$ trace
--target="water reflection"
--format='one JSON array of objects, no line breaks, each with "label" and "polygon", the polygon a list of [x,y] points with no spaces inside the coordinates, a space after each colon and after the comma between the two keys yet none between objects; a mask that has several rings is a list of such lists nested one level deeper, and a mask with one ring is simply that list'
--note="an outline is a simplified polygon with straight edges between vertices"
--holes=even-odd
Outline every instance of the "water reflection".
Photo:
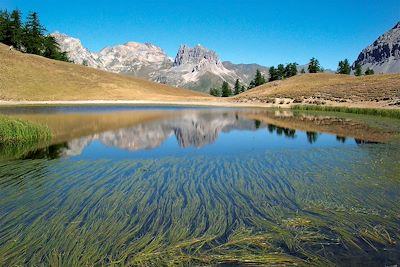
[{"label": "water reflection", "polygon": [[393,133],[346,119],[259,110],[187,110],[176,112],[165,111],[157,113],[146,112],[83,114],[41,115],[25,116],[35,121],[47,122],[56,134],[57,144],[33,150],[31,146],[3,147],[0,151],[9,157],[40,160],[0,160],[0,266],[88,266],[117,264],[131,266],[166,266],[173,263],[180,264],[209,266],[218,265],[291,265],[302,266],[393,265],[400,261],[399,209],[400,187],[398,176],[400,169],[399,147],[395,144],[368,145],[382,140]]},{"label": "water reflection", "polygon": [[[74,157],[83,154],[87,147],[92,155],[101,154],[112,148],[125,151],[145,153],[152,150],[162,150],[167,154],[178,154],[178,150],[187,149],[207,149],[205,153],[211,150],[217,150],[228,153],[234,153],[239,151],[241,147],[247,147],[253,150],[262,150],[279,147],[303,147],[307,145],[330,146],[344,144],[347,137],[324,134],[313,131],[301,131],[286,127],[282,127],[269,123],[265,123],[258,119],[249,119],[248,115],[244,115],[237,112],[226,111],[216,112],[207,112],[191,111],[164,119],[140,123],[130,127],[112,130],[74,139],[47,147],[31,151],[18,158],[45,158]],[[352,143],[359,144],[366,142],[357,141]],[[175,139],[175,145],[170,144]],[[155,151],[152,155],[160,153]],[[284,139],[293,140],[289,142]]]}]

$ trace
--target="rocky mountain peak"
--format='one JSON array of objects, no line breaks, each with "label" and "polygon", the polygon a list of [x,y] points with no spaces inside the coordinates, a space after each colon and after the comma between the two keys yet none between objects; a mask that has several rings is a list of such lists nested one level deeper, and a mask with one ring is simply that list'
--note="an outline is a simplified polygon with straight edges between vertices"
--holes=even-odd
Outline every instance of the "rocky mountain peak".
[{"label": "rocky mountain peak", "polygon": [[222,64],[218,56],[215,52],[204,47],[199,44],[192,48],[186,45],[181,45],[175,58],[173,66],[178,66],[190,64],[195,65],[202,65],[211,64],[215,65],[222,66]]},{"label": "rocky mountain peak", "polygon": [[360,64],[364,70],[368,68],[374,69],[375,73],[395,73],[400,72],[400,22],[398,22],[393,28],[381,36],[370,45],[364,49],[362,51],[353,65],[353,68],[355,68],[356,64]]},{"label": "rocky mountain peak", "polygon": [[[99,55],[103,60],[107,66],[120,68],[122,67],[126,68],[128,64],[129,65],[134,65],[134,63],[139,63],[147,65],[153,64],[157,65],[161,65],[165,63],[171,61],[166,54],[161,48],[151,44],[145,43],[129,42],[122,45],[118,45],[111,47],[107,47],[100,51]],[[114,70],[118,72],[124,72],[120,69]]]},{"label": "rocky mountain peak", "polygon": [[59,32],[55,32],[50,34],[56,40],[59,45],[61,50],[67,53],[70,60],[77,64],[84,64],[90,66],[90,67],[101,68],[101,63],[96,54],[91,52],[84,47],[79,39],[71,37],[65,34]]}]

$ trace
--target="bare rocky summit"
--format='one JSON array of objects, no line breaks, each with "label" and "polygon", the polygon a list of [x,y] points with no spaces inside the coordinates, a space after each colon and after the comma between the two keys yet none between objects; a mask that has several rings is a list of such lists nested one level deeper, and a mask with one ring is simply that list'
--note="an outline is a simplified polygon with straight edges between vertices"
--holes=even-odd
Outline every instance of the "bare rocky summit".
[{"label": "bare rocky summit", "polygon": [[398,22],[393,28],[381,36],[370,45],[363,50],[359,55],[357,59],[353,65],[353,70],[357,64],[361,64],[364,72],[368,68],[373,69],[377,73],[400,73],[400,22]]},{"label": "bare rocky summit", "polygon": [[179,87],[194,89],[200,91],[207,91],[212,87],[220,87],[223,81],[227,81],[232,87],[237,78],[246,86],[254,76],[255,72],[255,67],[259,67],[266,76],[267,74],[267,68],[256,64],[235,64],[231,63],[227,64],[221,62],[216,52],[199,45],[192,48],[186,45],[181,45],[173,61],[160,47],[148,43],[144,43],[129,42],[125,44],[104,48],[98,53],[91,52],[83,46],[80,40],[58,32],[51,34],[59,44],[62,51],[67,52],[69,57],[74,63],[117,73],[125,74]]},{"label": "bare rocky summit", "polygon": [[161,48],[151,44],[145,43],[145,44],[133,42],[129,42],[125,44],[111,47],[107,47],[103,49],[98,53],[94,53],[83,47],[80,40],[61,33],[56,32],[51,34],[56,40],[60,46],[61,50],[67,52],[69,59],[77,64],[81,64],[100,69],[117,73],[121,73],[143,78],[150,79],[156,75],[155,73],[163,69],[171,68],[173,62],[165,53]]},{"label": "bare rocky summit", "polygon": [[224,80],[233,85],[236,79],[241,79],[235,72],[224,67],[218,56],[215,52],[200,45],[191,48],[185,45],[181,45],[175,58],[173,65],[170,69],[162,70],[156,80],[156,81],[181,87],[186,87],[199,90],[207,90],[211,87],[220,86]]},{"label": "bare rocky summit", "polygon": [[96,68],[103,69],[103,65],[97,54],[91,52],[83,46],[80,40],[76,38],[71,37],[65,34],[57,32],[51,34],[56,40],[60,47],[63,52],[67,52],[69,59],[75,63],[85,65]]}]

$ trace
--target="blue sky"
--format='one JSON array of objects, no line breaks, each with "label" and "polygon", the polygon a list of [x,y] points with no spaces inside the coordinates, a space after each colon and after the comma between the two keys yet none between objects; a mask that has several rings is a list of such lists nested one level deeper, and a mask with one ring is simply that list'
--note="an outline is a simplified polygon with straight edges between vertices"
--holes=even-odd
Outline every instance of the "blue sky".
[{"label": "blue sky", "polygon": [[196,45],[200,44],[216,51],[222,60],[229,60],[235,63],[257,63],[268,66],[291,62],[305,63],[313,56],[318,58],[323,66],[327,68],[336,69],[338,60],[349,58],[352,62],[361,50],[400,21],[400,0],[366,0],[362,1],[338,0],[301,1],[297,0],[278,1],[234,0],[229,1],[215,0],[160,1],[150,0],[132,1],[75,0],[65,1],[43,0],[39,1],[17,0],[0,0],[0,9],[10,9],[18,8],[26,15],[29,10],[38,11],[42,22],[49,31],[59,31],[81,39],[83,45],[96,52],[106,46],[124,43],[128,41],[149,42],[162,47],[170,57],[174,57],[180,44]]}]

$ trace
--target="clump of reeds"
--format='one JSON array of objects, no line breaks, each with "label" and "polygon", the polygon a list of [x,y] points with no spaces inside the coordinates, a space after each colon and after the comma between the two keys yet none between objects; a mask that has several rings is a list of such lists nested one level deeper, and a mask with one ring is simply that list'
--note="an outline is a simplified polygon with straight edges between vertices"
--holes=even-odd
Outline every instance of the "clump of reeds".
[{"label": "clump of reeds", "polygon": [[46,126],[39,125],[24,121],[16,119],[5,117],[0,117],[0,144],[12,144],[31,143],[42,142],[50,140],[52,135],[50,129]]},{"label": "clump of reeds", "polygon": [[331,106],[327,106],[307,105],[294,105],[291,109],[298,110],[310,110],[317,111],[338,112],[351,113],[356,114],[371,115],[375,116],[388,117],[400,119],[400,110],[396,109],[392,109],[370,108],[359,108],[351,107]]}]

